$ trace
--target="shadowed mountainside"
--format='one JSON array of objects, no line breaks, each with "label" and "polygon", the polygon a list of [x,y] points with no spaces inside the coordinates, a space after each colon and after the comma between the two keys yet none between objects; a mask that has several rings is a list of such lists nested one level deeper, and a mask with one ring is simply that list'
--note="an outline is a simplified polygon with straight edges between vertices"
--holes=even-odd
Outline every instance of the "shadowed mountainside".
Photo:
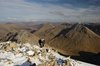
[{"label": "shadowed mountainside", "polygon": [[72,55],[76,54],[77,56],[78,52],[82,51],[89,52],[97,53],[100,52],[100,47],[99,49],[100,45],[100,36],[99,36],[92,31],[86,27],[82,25],[74,25],[76,26],[72,28],[68,33],[65,31],[66,29],[63,30],[57,35],[49,42],[49,45],[55,47],[56,48],[57,46],[58,51],[62,52],[63,53],[68,55]]},{"label": "shadowed mountainside", "polygon": [[96,53],[100,52],[100,47],[99,49],[100,45],[100,36],[96,34],[88,28],[85,26],[81,24],[76,24],[72,25],[68,24],[62,24],[55,26],[56,25],[46,24],[48,25],[43,25],[45,26],[36,32],[35,31],[35,35],[39,37],[40,38],[45,38],[45,41],[46,39],[48,45],[54,48],[55,48],[60,52],[66,55],[79,55],[80,50],[81,51],[90,52]]},{"label": "shadowed mountainside", "polygon": [[84,25],[93,31],[97,34],[100,35],[100,23],[88,23],[90,24],[86,24]]},{"label": "shadowed mountainside", "polygon": [[54,38],[55,35],[56,37],[57,33],[58,35],[61,30],[66,28],[67,31],[69,31],[71,26],[73,25],[66,23],[60,24],[54,25],[56,24],[47,23],[45,24],[44,24],[42,28],[35,32],[34,35],[38,36],[39,38],[43,38],[47,41],[45,42],[49,42],[52,38]]}]

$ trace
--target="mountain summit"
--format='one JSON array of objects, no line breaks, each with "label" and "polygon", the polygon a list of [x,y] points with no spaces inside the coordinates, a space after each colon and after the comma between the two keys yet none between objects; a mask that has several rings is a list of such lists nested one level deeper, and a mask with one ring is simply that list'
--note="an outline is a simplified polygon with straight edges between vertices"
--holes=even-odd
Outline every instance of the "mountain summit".
[{"label": "mountain summit", "polygon": [[100,45],[100,36],[99,36],[89,29],[83,25],[79,24],[75,24],[75,26],[74,24],[68,32],[67,31],[66,33],[67,29],[63,29],[60,33],[59,31],[59,34],[54,37],[49,43],[49,45],[57,49],[58,49],[58,51],[64,54],[69,55],[77,55],[80,51],[89,52],[96,53],[100,52],[100,47],[99,49]]}]

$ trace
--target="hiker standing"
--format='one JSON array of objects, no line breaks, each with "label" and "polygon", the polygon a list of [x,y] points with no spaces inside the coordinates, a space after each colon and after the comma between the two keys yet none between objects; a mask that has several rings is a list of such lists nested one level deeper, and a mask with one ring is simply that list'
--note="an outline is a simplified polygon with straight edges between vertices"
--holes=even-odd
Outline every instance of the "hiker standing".
[{"label": "hiker standing", "polygon": [[45,41],[44,39],[41,39],[38,41],[40,48],[44,47]]}]

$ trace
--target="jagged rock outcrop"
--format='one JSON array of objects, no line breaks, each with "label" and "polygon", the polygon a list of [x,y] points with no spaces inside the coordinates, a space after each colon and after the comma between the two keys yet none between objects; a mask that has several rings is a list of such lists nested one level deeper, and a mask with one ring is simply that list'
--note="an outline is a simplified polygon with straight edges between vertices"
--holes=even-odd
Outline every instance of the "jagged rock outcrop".
[{"label": "jagged rock outcrop", "polygon": [[19,43],[33,43],[34,41],[34,43],[38,42],[38,37],[37,37],[29,32],[28,32],[24,30],[23,30],[19,32],[10,32],[1,39],[2,42],[9,41],[13,41]]}]

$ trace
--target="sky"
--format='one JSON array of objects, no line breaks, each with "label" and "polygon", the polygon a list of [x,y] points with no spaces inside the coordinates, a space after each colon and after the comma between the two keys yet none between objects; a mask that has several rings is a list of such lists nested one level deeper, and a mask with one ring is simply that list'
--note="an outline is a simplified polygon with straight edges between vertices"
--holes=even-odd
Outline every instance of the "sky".
[{"label": "sky", "polygon": [[100,0],[0,0],[0,22],[5,22],[12,21],[12,22],[16,21],[20,22],[21,21],[25,22],[36,21],[42,21],[57,22],[100,22]]}]

